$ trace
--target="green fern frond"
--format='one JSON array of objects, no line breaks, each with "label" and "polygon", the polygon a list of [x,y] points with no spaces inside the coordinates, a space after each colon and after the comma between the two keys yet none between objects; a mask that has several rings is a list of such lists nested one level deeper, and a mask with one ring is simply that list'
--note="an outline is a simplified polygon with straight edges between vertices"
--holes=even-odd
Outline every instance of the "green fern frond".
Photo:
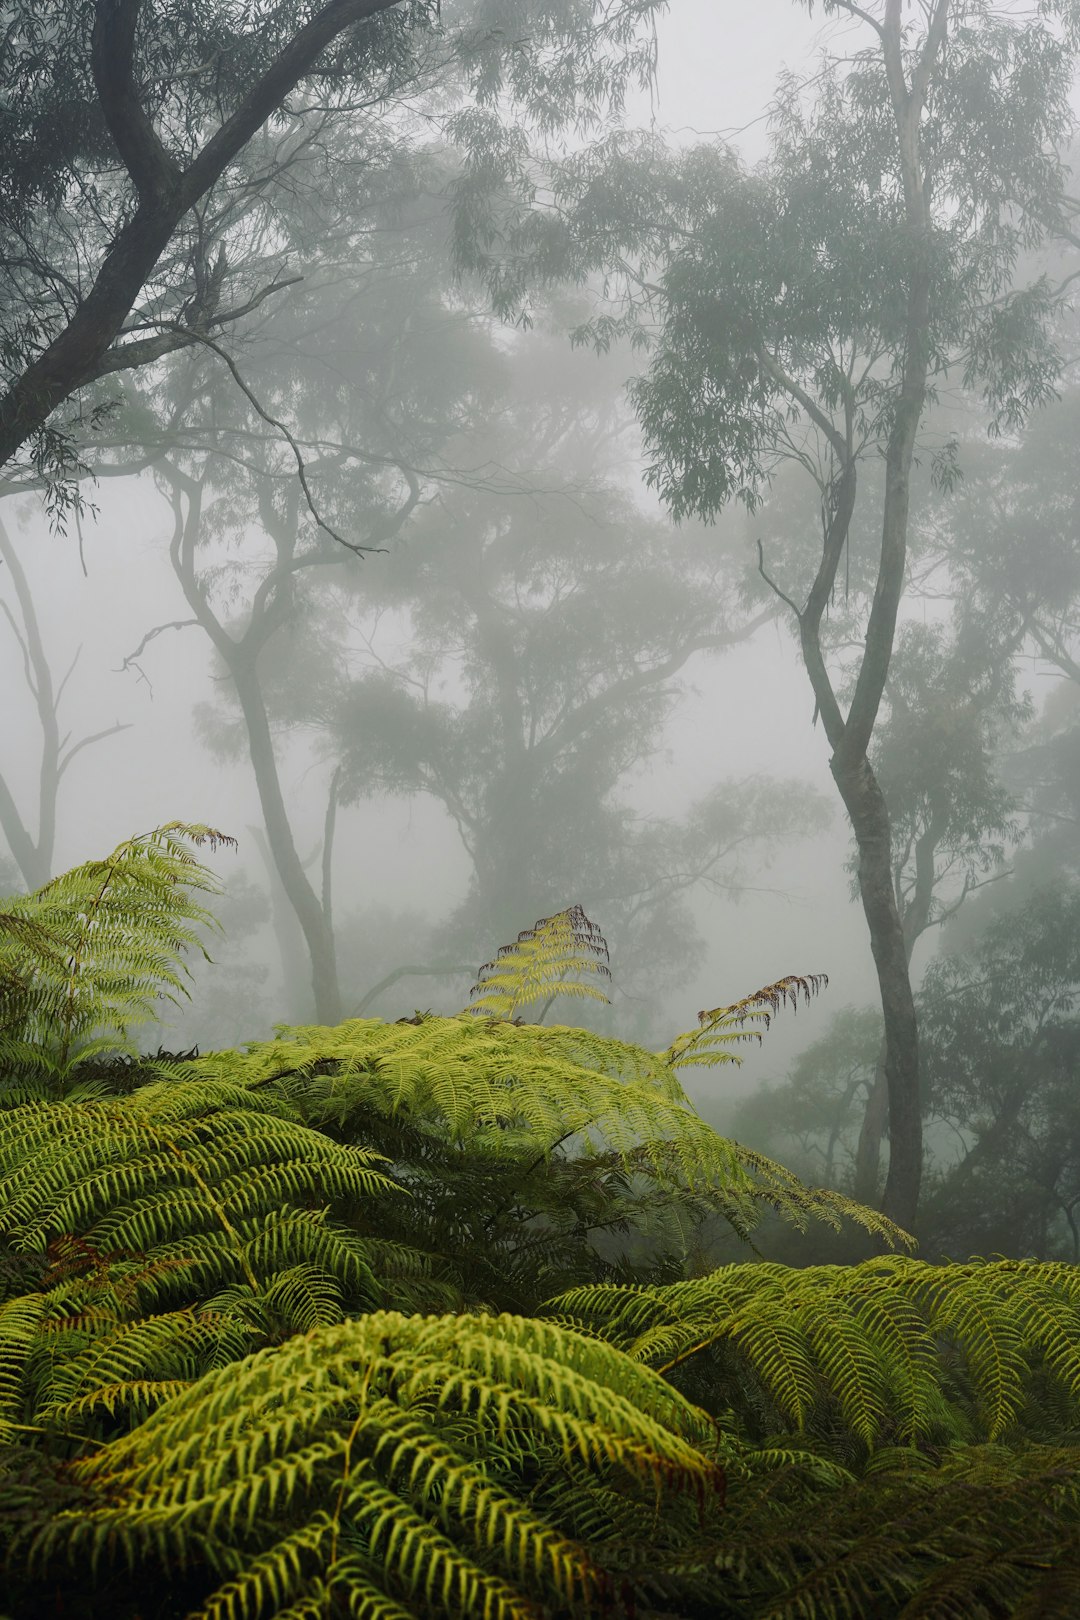
[{"label": "green fern frond", "polygon": [[[0,1332],[0,1412],[6,1395],[28,1400],[39,1412],[76,1402],[90,1412],[95,1390],[118,1390],[145,1380],[187,1379],[264,1341],[340,1319],[345,1302],[353,1309],[416,1296],[411,1281],[398,1293],[373,1267],[363,1239],[352,1224],[366,1205],[408,1196],[378,1169],[379,1157],[268,1111],[217,1110],[214,1087],[189,1086],[205,1098],[202,1115],[191,1103],[157,1110],[155,1099],[175,1103],[175,1093],[153,1089],[100,1103],[43,1102],[0,1112],[0,1234],[14,1255],[49,1252],[40,1295],[8,1303],[9,1333]],[[240,1290],[230,1309],[212,1309],[214,1296],[231,1287]],[[421,1259],[405,1254],[402,1265],[422,1270]]]},{"label": "green fern frond", "polygon": [[[632,1358],[669,1373],[701,1354],[728,1346],[774,1407],[779,1420],[799,1429],[828,1410],[867,1447],[956,1437],[979,1429],[989,1441],[1017,1431],[1037,1382],[1052,1382],[1072,1421],[1080,1423],[1080,1322],[1077,1269],[1050,1263],[1001,1261],[935,1266],[897,1255],[849,1267],[788,1268],[760,1263],[731,1265],[694,1281],[642,1288],[606,1284],[571,1290],[553,1302],[552,1310],[592,1331],[601,1332]],[[736,1405],[743,1397],[737,1387],[724,1392]]]},{"label": "green fern frond", "polygon": [[776,1015],[786,1004],[796,1011],[801,998],[806,1004],[828,985],[828,976],[822,973],[809,975],[787,975],[733,1004],[698,1013],[699,1029],[678,1035],[664,1054],[665,1060],[674,1068],[697,1066],[711,1067],[728,1062],[741,1063],[742,1057],[731,1048],[740,1043],[761,1042],[762,1030],[745,1028],[749,1024],[761,1025],[766,1031]]},{"label": "green fern frond", "polygon": [[23,1416],[28,1364],[38,1341],[41,1324],[46,1308],[46,1302],[40,1295],[15,1297],[0,1306],[0,1443],[11,1438],[14,1432],[13,1428]]},{"label": "green fern frond", "polygon": [[7,901],[0,921],[0,1061],[7,1069],[39,1071],[57,1087],[64,1087],[74,1066],[103,1053],[134,1052],[130,1031],[153,1016],[158,1001],[186,995],[185,952],[205,952],[200,933],[217,925],[196,896],[219,892],[215,878],[194,857],[191,846],[234,844],[226,835],[204,826],[175,822],[124,842],[107,859],[90,861],[50,881],[34,893]]},{"label": "green fern frond", "polygon": [[514,1018],[517,1009],[561,995],[607,1002],[608,997],[591,979],[610,979],[608,946],[598,927],[588,918],[580,905],[575,905],[520,932],[515,943],[500,947],[494,960],[481,965],[465,1013],[490,1018]]},{"label": "green fern frond", "polygon": [[559,1144],[575,1141],[583,1154],[610,1152],[636,1172],[652,1176],[662,1187],[708,1198],[743,1234],[753,1230],[765,1206],[801,1227],[819,1219],[838,1229],[845,1220],[855,1220],[891,1243],[908,1241],[889,1220],[833,1192],[809,1188],[777,1164],[722,1137],[696,1113],[663,1056],[589,1031],[486,1019],[425,1017],[396,1024],[357,1019],[333,1028],[281,1028],[275,1041],[251,1043],[244,1052],[209,1053],[188,1066],[200,1083],[257,1089],[279,1086],[314,1125],[346,1131],[350,1120],[381,1118],[407,1121],[496,1162],[544,1161]]},{"label": "green fern frond", "polygon": [[57,1514],[37,1534],[34,1558],[88,1557],[93,1568],[115,1553],[219,1561],[222,1539],[245,1554],[245,1573],[227,1578],[199,1612],[206,1616],[256,1615],[359,1577],[384,1614],[397,1605],[429,1615],[524,1617],[545,1600],[583,1610],[601,1591],[602,1572],[578,1540],[528,1506],[519,1483],[523,1465],[544,1476],[613,1471],[651,1493],[713,1493],[723,1480],[718,1464],[701,1448],[714,1444],[713,1425],[660,1379],[604,1344],[559,1326],[506,1317],[415,1318],[380,1313],[316,1331],[204,1378],[163,1405],[133,1431],[69,1467],[84,1493],[84,1505]]}]

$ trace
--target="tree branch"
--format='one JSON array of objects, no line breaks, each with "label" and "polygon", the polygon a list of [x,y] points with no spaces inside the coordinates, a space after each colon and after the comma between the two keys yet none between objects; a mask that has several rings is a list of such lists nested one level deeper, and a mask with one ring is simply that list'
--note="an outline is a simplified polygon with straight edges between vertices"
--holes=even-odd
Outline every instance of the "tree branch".
[{"label": "tree branch", "polygon": [[367,546],[347,540],[325,521],[315,503],[307,478],[307,468],[299,444],[286,424],[271,414],[261,403],[242,375],[233,359],[223,347],[207,335],[170,324],[168,328],[187,334],[189,340],[207,347],[225,363],[234,381],[258,416],[277,431],[286,441],[292,450],[296,463],[298,476],[308,509],[317,526],[344,548],[359,556],[369,553],[382,551],[386,548]]},{"label": "tree branch", "polygon": [[879,38],[884,38],[884,31],[882,25],[874,16],[852,0],[832,0],[832,7],[836,10],[841,10],[866,23],[876,32]]},{"label": "tree branch", "polygon": [[796,604],[779,586],[766,571],[764,561],[763,542],[759,536],[756,541],[759,561],[758,571],[763,580],[779,599],[791,610],[797,621],[801,619],[801,611]]},{"label": "tree branch", "polygon": [[133,76],[134,39],[143,0],[98,0],[91,44],[91,68],[103,116],[141,202],[156,203],[176,196],[183,172],[163,146],[139,100]]},{"label": "tree branch", "polygon": [[755,350],[755,355],[759,363],[777,385],[802,407],[825,436],[842,464],[846,463],[850,448],[845,437],[809,393],[793,378],[788,375],[773,356],[759,345]]},{"label": "tree branch", "polygon": [[[139,193],[139,207],[113,238],[92,285],[67,324],[0,397],[0,466],[38,433],[54,409],[96,376],[96,367],[115,339],[182,218],[214,184],[251,137],[311,69],[326,46],[348,28],[400,4],[402,0],[332,0],[295,34],[230,118],[207,143],[176,185],[172,182],[168,158],[145,116],[130,99],[130,56],[140,0],[97,0],[94,50],[117,140]],[[119,55],[116,65],[109,62],[114,47]]]},{"label": "tree branch", "polygon": [[358,1019],[382,992],[404,977],[419,976],[439,977],[468,976],[473,979],[477,976],[474,966],[463,964],[449,964],[441,966],[403,965],[392,972],[370,989],[350,1016]]},{"label": "tree branch", "polygon": [[313,66],[320,55],[345,30],[399,5],[402,0],[331,0],[293,38],[249,92],[247,97],[203,148],[184,175],[183,188],[190,207],[211,185]]},{"label": "tree branch", "polygon": [[132,723],[115,722],[112,726],[93,733],[81,739],[68,750],[58,761],[56,775],[58,781],[77,754],[85,749],[110,736],[131,728]]},{"label": "tree branch", "polygon": [[150,642],[166,631],[198,626],[200,620],[193,618],[171,621],[157,625],[148,631],[141,639],[136,648],[123,659],[121,665],[116,667],[115,673],[125,673],[132,667],[139,669],[137,661]]},{"label": "tree branch", "polygon": [[[174,352],[198,345],[207,336],[205,332],[171,323],[164,330],[160,322],[147,322],[158,330],[156,336],[113,345],[103,356],[94,374],[95,379],[124,370],[134,369],[149,364]],[[272,283],[262,289],[244,304],[214,316],[208,326],[213,329],[240,319],[256,309],[273,294],[303,281],[303,276],[296,275]],[[124,331],[140,330],[140,326],[133,326]]]}]

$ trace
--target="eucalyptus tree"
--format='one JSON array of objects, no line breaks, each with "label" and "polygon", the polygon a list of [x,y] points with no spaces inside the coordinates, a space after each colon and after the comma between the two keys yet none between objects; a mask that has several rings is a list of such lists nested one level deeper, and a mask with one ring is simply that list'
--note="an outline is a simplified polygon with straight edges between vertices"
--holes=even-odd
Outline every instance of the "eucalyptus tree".
[{"label": "eucalyptus tree", "polygon": [[[109,404],[91,385],[222,336],[275,293],[289,274],[273,240],[274,215],[297,155],[326,151],[328,133],[365,119],[372,144],[409,138],[407,105],[434,87],[462,87],[470,98],[458,135],[474,152],[468,216],[478,229],[508,177],[485,158],[501,113],[521,129],[588,125],[619,104],[627,83],[652,71],[650,18],[659,0],[537,0],[511,9],[492,0],[332,0],[314,9],[292,0],[269,9],[258,3],[122,0],[15,0],[0,17],[0,466],[21,454],[63,508],[85,431]],[[262,162],[252,171],[252,141],[263,131]],[[365,162],[361,148],[347,162]]]},{"label": "eucalyptus tree", "polygon": [[619,377],[583,356],[573,365],[558,335],[534,331],[521,341],[498,399],[456,456],[464,463],[500,468],[500,482],[448,484],[414,519],[408,537],[369,578],[371,611],[393,615],[395,648],[355,634],[351,679],[326,696],[345,799],[384,793],[433,798],[453,821],[472,868],[469,892],[440,933],[442,957],[462,960],[576,898],[604,921],[625,985],[649,999],[667,980],[683,977],[699,943],[681,899],[694,889],[738,896],[749,859],[763,859],[772,843],[821,823],[821,807],[807,791],[746,776],[737,754],[721,760],[716,787],[677,820],[635,812],[629,783],[656,758],[682,679],[698,663],[744,642],[774,611],[748,609],[739,594],[740,556],[698,525],[679,530],[643,511],[617,480],[628,451]]},{"label": "eucalyptus tree", "polygon": [[[934,0],[911,15],[898,0],[867,6],[827,0],[825,11],[858,20],[869,43],[823,63],[809,90],[787,78],[775,102],[770,157],[749,172],[725,148],[701,147],[666,162],[652,147],[637,155],[614,143],[585,159],[566,183],[567,238],[595,241],[594,257],[610,254],[611,235],[641,248],[631,279],[658,327],[650,365],[633,392],[650,451],[649,479],[676,516],[711,517],[733,500],[755,507],[777,463],[790,458],[807,474],[807,504],[820,524],[821,546],[810,578],[781,575],[763,545],[760,568],[793,618],[840,794],[858,845],[858,878],[884,1010],[891,1152],[883,1207],[903,1225],[916,1217],[922,1160],[917,1023],[894,873],[888,807],[870,761],[906,580],[915,454],[933,457],[940,482],[955,476],[953,446],[919,439],[928,407],[945,376],[982,391],[994,428],[1014,430],[1051,395],[1059,364],[1052,333],[1053,289],[1042,279],[1014,287],[1019,256],[1065,222],[1061,149],[1071,124],[1069,93],[1080,28],[1080,7],[1062,0],[1016,18],[983,0]],[[822,626],[849,548],[865,548],[871,582],[859,642],[840,673],[827,655]],[[616,228],[619,209],[644,217],[658,178],[662,201],[646,228]],[[881,486],[861,475],[881,463]]]},{"label": "eucalyptus tree", "polygon": [[[1032,707],[1029,695],[1018,687],[1015,665],[1016,639],[1010,632],[1003,642],[983,615],[960,611],[951,622],[907,622],[900,626],[870,758],[889,810],[894,891],[910,970],[915,952],[943,929],[947,932],[972,897],[1011,878],[1032,796],[1022,791],[1009,764],[1031,730]],[[819,1160],[821,1171],[863,1202],[873,1203],[880,1193],[880,1150],[888,1127],[888,1097],[880,1016],[870,1008],[848,1009],[837,1016],[833,1027],[796,1064],[786,1083],[766,1090],[740,1111],[738,1130],[763,1147],[794,1141],[801,1161]]]}]

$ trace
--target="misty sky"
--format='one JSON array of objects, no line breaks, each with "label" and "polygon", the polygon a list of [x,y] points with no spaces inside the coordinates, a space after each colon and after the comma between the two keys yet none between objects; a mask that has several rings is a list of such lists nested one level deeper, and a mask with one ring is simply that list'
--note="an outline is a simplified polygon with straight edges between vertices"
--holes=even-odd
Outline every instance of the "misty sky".
[{"label": "misty sky", "polygon": [[836,37],[837,23],[824,24],[819,11],[812,19],[803,5],[779,0],[673,0],[668,12],[658,25],[660,56],[657,120],[669,133],[689,142],[698,137],[717,134],[734,141],[752,161],[762,154],[767,136],[766,109],[781,68],[798,69],[811,60],[824,39]]}]

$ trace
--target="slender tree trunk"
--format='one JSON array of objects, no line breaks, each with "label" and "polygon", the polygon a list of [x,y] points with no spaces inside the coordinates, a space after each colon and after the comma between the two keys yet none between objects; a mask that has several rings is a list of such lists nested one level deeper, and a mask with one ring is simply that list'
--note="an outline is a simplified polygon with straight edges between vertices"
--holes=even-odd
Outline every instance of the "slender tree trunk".
[{"label": "slender tree trunk", "polygon": [[45,884],[52,874],[61,747],[52,674],[45,651],[32,593],[17,551],[4,524],[0,520],[0,559],[13,585],[21,620],[21,629],[11,616],[12,627],[23,650],[26,683],[36,706],[41,732],[41,757],[39,773],[38,824],[36,839],[19,811],[6,776],[0,773],[0,826],[29,892]]},{"label": "slender tree trunk", "polygon": [[834,755],[832,769],[855,832],[859,855],[858,880],[877,973],[884,1021],[885,1075],[889,1103],[890,1167],[882,1202],[883,1211],[909,1230],[915,1221],[921,1176],[922,1136],[917,1025],[904,931],[895,896],[888,811],[881,789],[865,756],[851,769]]},{"label": "slender tree trunk", "polygon": [[280,1022],[299,1024],[309,1021],[312,1010],[310,994],[305,984],[311,972],[306,943],[294,911],[284,891],[263,826],[253,823],[247,829],[260,854],[266,873],[271,909],[271,924],[278,951],[281,974]]},{"label": "slender tree trunk", "polygon": [[[860,1202],[871,1204],[877,1200],[881,1145],[888,1120],[888,1106],[887,1041],[883,1040],[870,1093],[868,1097],[856,1152],[853,1196]],[[936,851],[945,831],[946,813],[934,813],[915,845],[916,879],[909,901],[901,915],[909,980],[911,963],[916,942],[929,926],[934,895]],[[894,871],[893,878],[894,894],[899,894],[899,879]]]},{"label": "slender tree trunk", "polygon": [[[891,1162],[881,1203],[884,1213],[909,1230],[915,1223],[922,1173],[922,1133],[918,1035],[905,934],[895,892],[888,809],[867,757],[891,660],[898,611],[905,582],[911,475],[918,429],[925,403],[930,355],[931,282],[929,201],[924,181],[921,130],[929,80],[945,39],[951,0],[934,0],[925,41],[908,78],[904,50],[901,0],[886,0],[885,17],[879,29],[897,130],[899,176],[903,186],[907,224],[907,290],[902,373],[888,438],[878,575],[852,700],[845,716],[838,703],[821,647],[821,624],[850,527],[856,497],[852,402],[846,401],[843,433],[828,415],[800,394],[799,400],[826,435],[841,469],[832,490],[823,555],[804,610],[796,609],[804,659],[833,754],[829,765],[850,818],[858,849],[858,882],[875,964],[883,1012]],[[774,376],[787,383],[782,369],[766,357]]]},{"label": "slender tree trunk", "polygon": [[318,896],[306,874],[298,854],[283,797],[267,712],[256,674],[237,661],[231,672],[246,727],[249,751],[261,805],[267,840],[281,883],[299,923],[310,956],[316,1021],[323,1024],[340,1023],[342,1012],[333,933]]},{"label": "slender tree trunk", "polygon": [[[209,637],[232,678],[245,725],[249,751],[264,821],[268,846],[283,889],[299,923],[310,958],[316,1021],[326,1024],[340,1023],[342,1011],[333,932],[319,895],[308,878],[298,854],[282,790],[270,724],[258,674],[258,655],[279,624],[283,609],[280,597],[265,598],[241,637],[233,637],[217,617],[196,574],[195,559],[201,526],[203,488],[200,482],[165,461],[160,469],[171,485],[176,526],[171,547],[171,562],[197,621]],[[276,536],[282,568],[292,557],[288,537]],[[183,509],[183,496],[187,496],[187,513]]]},{"label": "slender tree trunk", "polygon": [[883,1038],[880,1046],[874,1077],[867,1100],[856,1150],[853,1187],[853,1197],[859,1202],[871,1206],[877,1203],[881,1147],[888,1121],[888,1083],[886,1069],[887,1046]]}]

